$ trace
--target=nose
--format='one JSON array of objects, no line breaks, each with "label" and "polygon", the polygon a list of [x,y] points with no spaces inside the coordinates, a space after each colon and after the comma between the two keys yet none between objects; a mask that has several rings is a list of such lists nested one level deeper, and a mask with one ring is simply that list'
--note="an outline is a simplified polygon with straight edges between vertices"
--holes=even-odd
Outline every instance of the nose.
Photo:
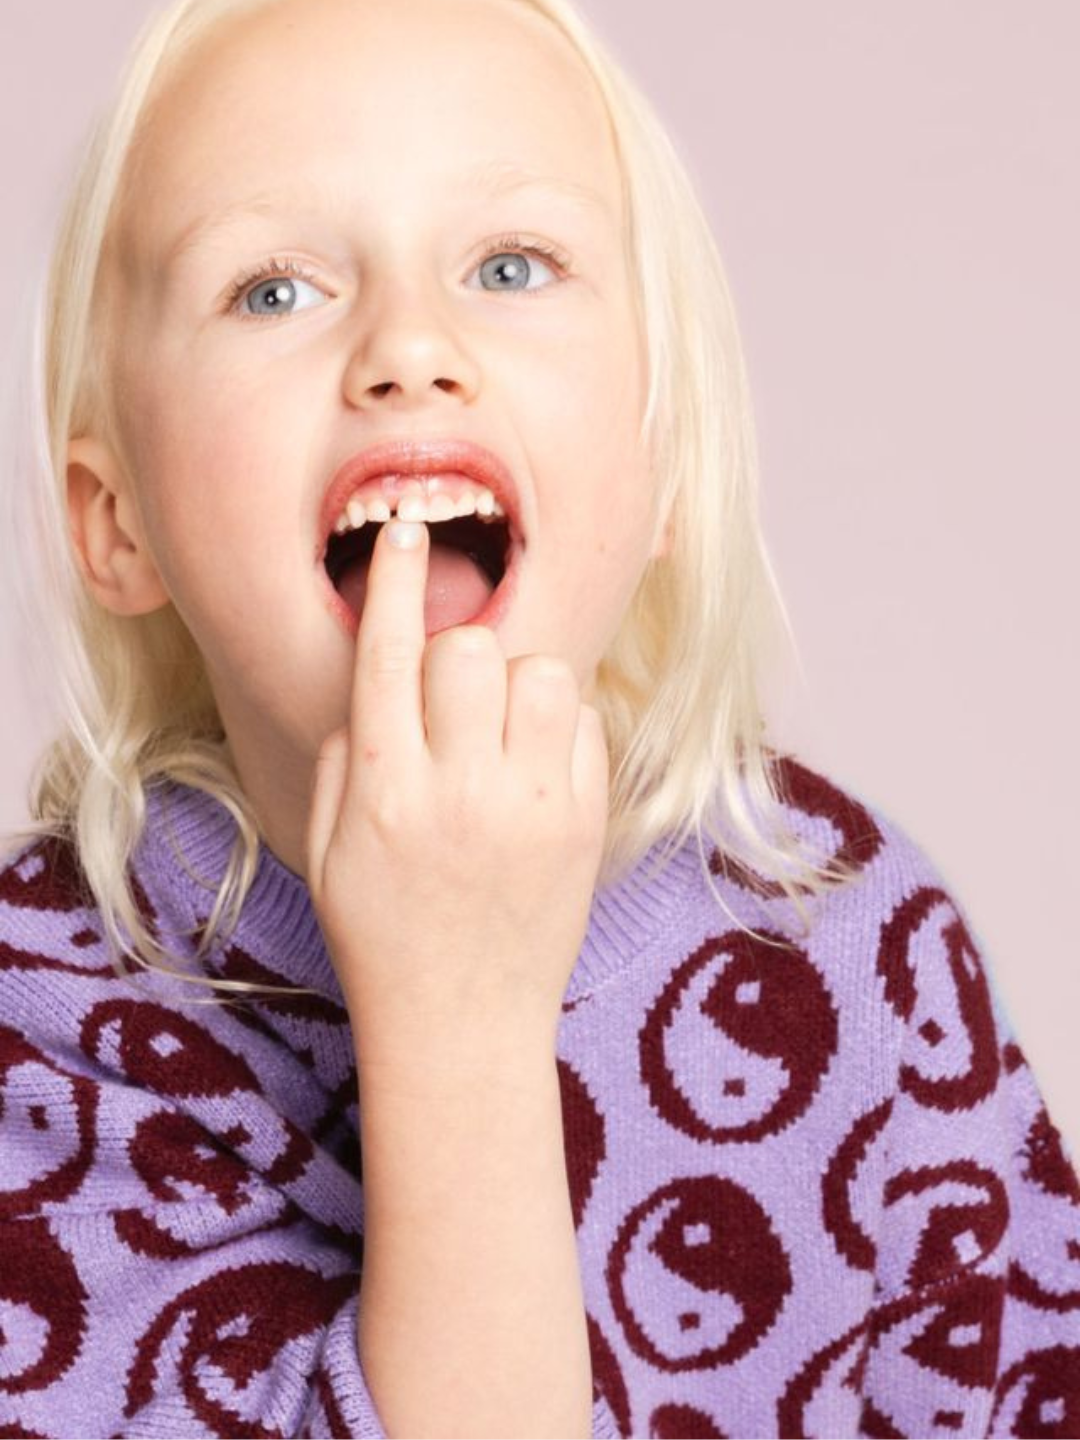
[{"label": "nose", "polygon": [[364,409],[376,404],[393,409],[408,409],[428,401],[433,388],[467,404],[475,397],[479,380],[477,363],[463,345],[459,333],[437,297],[413,291],[403,295],[399,292],[360,321],[360,335],[349,354],[343,379],[343,397],[352,407]]}]

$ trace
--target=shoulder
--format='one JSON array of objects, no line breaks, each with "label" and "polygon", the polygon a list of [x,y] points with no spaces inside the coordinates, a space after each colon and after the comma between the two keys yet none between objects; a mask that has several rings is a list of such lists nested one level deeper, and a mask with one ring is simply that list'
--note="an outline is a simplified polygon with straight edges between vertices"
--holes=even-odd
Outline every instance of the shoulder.
[{"label": "shoulder", "polygon": [[884,1003],[900,1024],[924,1023],[923,1009],[956,1008],[970,1017],[979,1014],[987,1042],[997,1024],[1010,1028],[1001,992],[996,985],[984,943],[959,894],[925,843],[868,797],[788,754],[781,758],[779,777],[796,827],[822,849],[822,854],[846,861],[856,871],[853,883],[825,893],[814,913],[819,952],[824,948],[855,949],[871,959]]},{"label": "shoulder", "polygon": [[781,777],[796,822],[827,857],[846,863],[856,875],[853,889],[862,905],[882,928],[882,944],[887,943],[889,931],[917,923],[941,906],[951,910],[957,923],[967,931],[970,926],[959,899],[923,837],[916,837],[892,815],[849,783],[842,783],[789,755],[782,758]]},{"label": "shoulder", "polygon": [[833,858],[844,861],[859,872],[888,872],[904,883],[941,882],[942,877],[926,848],[875,800],[859,792],[850,782],[841,780],[789,753],[778,756],[775,769],[778,789],[798,829]]},{"label": "shoulder", "polygon": [[[0,952],[5,958],[3,969],[15,964],[27,968],[72,968],[86,974],[88,964],[97,969],[103,960],[105,939],[101,912],[73,839],[63,835],[47,835],[7,846],[0,855]],[[153,932],[157,930],[154,907],[134,872],[130,872],[135,904]]]},{"label": "shoulder", "polygon": [[[183,978],[139,966],[129,958],[115,965],[114,950],[74,846],[59,837],[46,837],[7,855],[0,869],[0,1132],[5,1113],[46,1116],[41,1105],[59,1106],[66,1118],[56,1126],[83,1126],[85,1115],[110,1115],[107,1134],[115,1139],[137,1112],[183,1109],[194,1098],[215,1097],[257,1107],[268,1083],[276,1082],[281,1046],[223,1004],[199,1004],[201,993],[192,1000]],[[164,938],[152,907],[142,912],[155,939]],[[148,906],[144,889],[133,879],[136,904]]]},{"label": "shoulder", "polygon": [[113,992],[119,979],[101,914],[72,840],[51,834],[9,847],[0,860],[0,1031],[9,1036],[17,1035],[51,1051],[58,1046],[66,1053],[87,1001]]},{"label": "shoulder", "polygon": [[[811,909],[820,923],[839,908],[887,913],[903,896],[921,887],[946,888],[944,877],[925,846],[870,796],[789,751],[768,756],[774,787],[780,799],[785,823],[806,846],[810,856],[817,864],[839,864],[849,873],[851,882],[826,888]],[[726,873],[743,889],[766,903],[777,901],[785,914],[788,908],[783,888],[776,879],[765,879],[717,849],[709,863],[713,874]]]},{"label": "shoulder", "polygon": [[52,834],[9,848],[0,860],[0,972],[44,970],[73,964],[82,970],[86,953],[101,937],[93,894],[72,841]]},{"label": "shoulder", "polygon": [[69,912],[92,903],[92,892],[81,866],[73,840],[59,835],[47,835],[38,838],[9,840],[0,853],[0,911],[20,915],[26,920],[34,913]]},{"label": "shoulder", "polygon": [[803,945],[821,967],[861,991],[873,974],[885,997],[904,1019],[909,1018],[919,984],[942,991],[968,971],[997,1009],[1001,1005],[983,956],[983,947],[959,896],[927,846],[870,796],[788,752],[773,759],[774,776],[789,826],[808,845],[817,863],[840,862],[851,877],[805,900],[810,932],[777,881],[764,882],[728,864],[728,875],[742,895],[744,913],[750,893],[755,896],[757,917]]}]

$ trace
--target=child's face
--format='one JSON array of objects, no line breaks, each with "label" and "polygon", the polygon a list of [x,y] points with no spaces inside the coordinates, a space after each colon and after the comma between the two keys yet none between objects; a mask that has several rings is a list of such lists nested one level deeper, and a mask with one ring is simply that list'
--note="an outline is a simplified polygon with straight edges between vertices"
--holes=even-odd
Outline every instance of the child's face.
[{"label": "child's face", "polygon": [[[300,869],[298,829],[319,743],[347,718],[355,643],[326,603],[319,518],[328,484],[345,460],[378,441],[401,437],[470,439],[497,453],[515,478],[525,533],[514,602],[496,628],[506,657],[543,651],[567,658],[588,696],[595,667],[615,632],[651,553],[651,480],[635,439],[646,387],[624,244],[620,176],[604,108],[575,52],[540,18],[497,0],[293,0],[221,30],[164,92],[141,151],[139,199],[122,232],[120,480],[137,512],[145,552],[204,655],[240,775],[285,863]],[[229,312],[223,295],[270,259],[307,273],[271,313],[264,282]],[[484,189],[510,167],[592,193],[585,203],[552,188]],[[531,274],[522,293],[483,258],[525,248]],[[569,254],[571,275],[526,250],[537,240]]]}]

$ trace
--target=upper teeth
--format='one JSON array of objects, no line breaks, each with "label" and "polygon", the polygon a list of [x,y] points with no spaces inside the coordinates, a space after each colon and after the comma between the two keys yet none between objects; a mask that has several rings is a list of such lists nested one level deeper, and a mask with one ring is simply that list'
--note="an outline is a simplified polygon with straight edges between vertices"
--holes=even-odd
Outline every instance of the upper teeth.
[{"label": "upper teeth", "polygon": [[385,523],[395,512],[400,520],[435,523],[474,514],[485,520],[505,519],[505,512],[488,487],[470,485],[456,501],[444,491],[432,490],[426,481],[412,481],[405,484],[398,499],[375,498],[365,502],[357,497],[351,498],[333,528],[337,535],[361,528],[367,521]]}]

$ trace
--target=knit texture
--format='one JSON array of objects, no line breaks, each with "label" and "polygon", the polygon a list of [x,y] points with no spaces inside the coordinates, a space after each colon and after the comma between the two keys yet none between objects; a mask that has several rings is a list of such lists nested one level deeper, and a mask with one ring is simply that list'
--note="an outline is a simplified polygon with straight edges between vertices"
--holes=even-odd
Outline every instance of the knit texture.
[{"label": "knit texture", "polygon": [[[1080,1185],[962,911],[921,849],[883,815],[788,755],[779,763],[791,818],[804,836],[861,867],[858,881],[817,901],[809,936],[780,890],[691,842],[656,876],[649,855],[620,883],[595,893],[587,936],[565,993],[557,1041],[567,1169],[587,1311],[597,1436],[1080,1436]],[[117,977],[74,852],[53,840],[21,849],[0,870],[0,1434],[14,1436],[384,1436],[355,1343],[364,1215],[354,1048],[346,1011],[304,882],[265,849],[236,931],[202,963],[213,976],[315,988],[318,994],[197,1006],[205,990],[153,973]],[[141,907],[165,942],[192,957],[235,837],[231,816],[206,794],[170,783],[150,792],[150,823],[133,867]],[[746,935],[736,920],[787,948]]]}]

